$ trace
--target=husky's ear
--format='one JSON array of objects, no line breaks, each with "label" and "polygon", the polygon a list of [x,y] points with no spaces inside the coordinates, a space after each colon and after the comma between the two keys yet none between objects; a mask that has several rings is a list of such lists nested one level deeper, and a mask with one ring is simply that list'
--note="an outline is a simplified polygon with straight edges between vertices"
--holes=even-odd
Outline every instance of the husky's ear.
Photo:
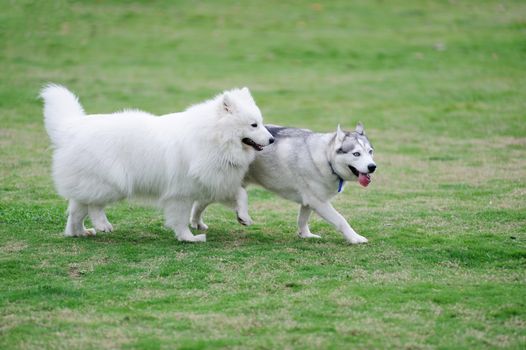
[{"label": "husky's ear", "polygon": [[336,134],[336,139],[342,143],[346,135],[341,129],[340,125],[338,123]]},{"label": "husky's ear", "polygon": [[228,113],[232,113],[234,110],[234,103],[232,98],[228,92],[225,92],[223,95],[223,99],[222,106],[223,110]]},{"label": "husky's ear", "polygon": [[335,137],[335,146],[336,148],[340,148],[344,140],[346,135],[345,132],[342,131],[339,124],[338,124]]},{"label": "husky's ear", "polygon": [[355,131],[360,135],[364,135],[364,128],[362,123],[360,122],[359,122],[356,127]]}]

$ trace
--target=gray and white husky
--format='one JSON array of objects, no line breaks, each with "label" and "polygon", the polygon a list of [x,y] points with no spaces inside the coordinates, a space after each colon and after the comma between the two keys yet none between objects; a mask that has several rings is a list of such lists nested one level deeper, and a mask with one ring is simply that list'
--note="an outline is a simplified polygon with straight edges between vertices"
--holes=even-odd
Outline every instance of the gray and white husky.
[{"label": "gray and white husky", "polygon": [[[285,198],[300,204],[298,219],[299,236],[303,238],[321,238],[309,231],[308,220],[313,210],[328,222],[335,226],[350,244],[367,243],[367,239],[354,231],[342,215],[337,212],[329,201],[341,191],[346,181],[357,181],[364,187],[368,186],[371,180],[371,174],[377,169],[373,157],[373,147],[364,132],[363,124],[358,124],[353,132],[344,132],[338,127],[335,133],[316,133],[309,130],[270,125],[266,126],[276,142],[257,154],[255,161],[251,165],[244,181],[244,186],[250,183],[255,183]],[[249,225],[253,222],[248,214],[248,199],[246,189],[243,187],[238,190],[236,198],[229,204],[236,209],[239,223]],[[192,210],[191,221],[192,228],[207,229],[202,219],[202,213],[210,202],[195,202]]]}]

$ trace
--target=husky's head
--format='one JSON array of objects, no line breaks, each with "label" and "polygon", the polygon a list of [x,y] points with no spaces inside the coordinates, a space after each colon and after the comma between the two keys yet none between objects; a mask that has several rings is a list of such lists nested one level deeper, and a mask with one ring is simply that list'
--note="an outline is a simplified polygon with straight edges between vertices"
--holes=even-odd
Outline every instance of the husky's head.
[{"label": "husky's head", "polygon": [[333,169],[342,179],[349,181],[357,179],[360,184],[365,187],[370,183],[371,179],[370,175],[376,170],[376,164],[373,159],[373,148],[366,135],[362,124],[358,124],[354,132],[345,132],[341,130],[339,125],[334,136],[332,152],[330,156]]},{"label": "husky's head", "polygon": [[264,147],[274,142],[274,138],[263,125],[261,112],[252,97],[249,88],[245,87],[241,89],[236,89],[224,92],[222,96],[222,101],[220,113],[223,120],[243,145],[243,148],[252,148],[260,152]]}]

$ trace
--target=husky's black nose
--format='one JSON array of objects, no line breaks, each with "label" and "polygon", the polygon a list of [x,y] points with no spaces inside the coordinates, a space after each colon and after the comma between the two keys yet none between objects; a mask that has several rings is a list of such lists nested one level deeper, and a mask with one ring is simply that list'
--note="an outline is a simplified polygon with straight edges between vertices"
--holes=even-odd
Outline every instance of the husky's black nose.
[{"label": "husky's black nose", "polygon": [[368,167],[369,173],[373,173],[375,170],[377,166],[374,164],[369,164]]},{"label": "husky's black nose", "polygon": [[274,142],[274,138],[270,138],[269,140],[269,144],[275,143]]}]

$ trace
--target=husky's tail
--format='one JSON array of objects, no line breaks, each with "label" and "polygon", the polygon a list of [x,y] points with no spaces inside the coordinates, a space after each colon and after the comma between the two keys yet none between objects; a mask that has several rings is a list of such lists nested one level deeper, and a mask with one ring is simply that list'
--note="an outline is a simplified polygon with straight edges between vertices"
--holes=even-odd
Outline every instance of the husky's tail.
[{"label": "husky's tail", "polygon": [[59,146],[64,143],[68,136],[68,130],[73,120],[84,117],[85,113],[76,96],[66,88],[60,85],[48,84],[41,91],[40,96],[44,101],[44,117],[46,130],[52,142],[55,146]]}]

